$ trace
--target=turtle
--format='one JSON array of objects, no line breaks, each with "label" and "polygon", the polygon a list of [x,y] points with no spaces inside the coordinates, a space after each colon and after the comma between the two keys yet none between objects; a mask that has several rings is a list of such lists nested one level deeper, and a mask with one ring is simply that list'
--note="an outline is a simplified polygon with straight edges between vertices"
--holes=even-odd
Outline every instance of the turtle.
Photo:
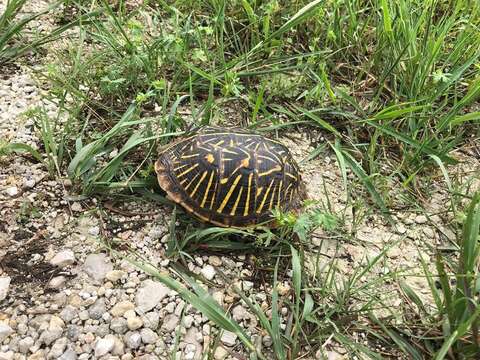
[{"label": "turtle", "polygon": [[305,186],[302,181],[299,169],[287,147],[279,142],[244,129],[204,126],[195,130],[160,149],[158,160],[154,163],[159,186],[166,192],[169,198],[202,221],[222,227],[235,227],[242,228],[251,227],[261,223],[266,223],[273,227],[272,210],[279,209],[285,212],[299,210],[306,196]]}]

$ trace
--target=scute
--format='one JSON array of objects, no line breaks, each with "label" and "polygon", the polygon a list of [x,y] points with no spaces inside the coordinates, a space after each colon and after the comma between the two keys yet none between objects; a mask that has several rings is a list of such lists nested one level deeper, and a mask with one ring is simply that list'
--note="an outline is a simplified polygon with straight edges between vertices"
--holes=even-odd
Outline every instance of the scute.
[{"label": "scute", "polygon": [[162,151],[156,163],[155,168],[160,186],[171,199],[204,221],[226,227],[246,227],[270,220],[271,212],[274,208],[280,208],[285,211],[297,207],[301,199],[299,188],[301,180],[297,166],[286,147],[278,142],[241,130],[206,127],[189,136],[175,142]]}]

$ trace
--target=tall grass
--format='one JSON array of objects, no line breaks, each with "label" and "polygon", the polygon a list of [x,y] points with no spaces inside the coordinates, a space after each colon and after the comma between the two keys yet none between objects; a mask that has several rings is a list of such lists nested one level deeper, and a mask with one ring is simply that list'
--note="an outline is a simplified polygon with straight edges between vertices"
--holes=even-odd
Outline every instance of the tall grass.
[{"label": "tall grass", "polygon": [[[319,127],[333,143],[336,138],[344,154],[344,164],[354,172],[384,213],[392,199],[381,199],[389,194],[376,189],[383,178],[422,190],[415,179],[426,169],[437,166],[455,162],[448,153],[464,140],[480,117],[478,110],[471,112],[470,108],[480,96],[480,81],[478,77],[480,6],[474,1],[377,0],[370,2],[359,1],[300,1],[287,5],[274,0],[267,2],[241,1],[241,8],[224,1],[209,1],[201,3],[183,2],[155,5],[146,3],[130,11],[102,2],[103,17],[91,16],[81,2],[72,1],[84,20],[80,25],[80,35],[70,52],[58,54],[60,60],[44,74],[58,93],[76,99],[68,107],[78,120],[85,135],[104,131],[104,118],[119,118],[135,98],[145,112],[155,111],[167,134],[186,127],[185,119],[177,115],[177,108],[189,108],[190,122],[205,124],[222,117],[223,104],[235,100],[245,104],[244,122],[253,128],[280,130],[296,125]],[[93,53],[85,43],[91,40],[97,45]]]},{"label": "tall grass", "polygon": [[460,242],[459,260],[453,269],[456,279],[455,286],[451,285],[445,264],[441,256],[437,256],[437,270],[440,276],[442,299],[437,295],[435,298],[443,320],[444,343],[436,354],[434,359],[444,359],[449,352],[474,357],[480,353],[479,333],[480,300],[478,295],[479,291],[480,231],[480,192],[474,195],[468,208],[463,227],[463,233]]}]

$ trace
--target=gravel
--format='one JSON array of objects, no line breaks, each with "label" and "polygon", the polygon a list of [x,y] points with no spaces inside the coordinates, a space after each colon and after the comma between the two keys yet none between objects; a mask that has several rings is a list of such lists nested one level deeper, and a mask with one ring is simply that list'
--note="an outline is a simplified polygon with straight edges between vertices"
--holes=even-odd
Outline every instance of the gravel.
[{"label": "gravel", "polygon": [[129,330],[136,330],[142,327],[143,326],[143,322],[140,318],[136,316],[132,316],[127,318],[127,326]]},{"label": "gravel", "polygon": [[220,339],[220,340],[224,345],[229,346],[234,346],[236,343],[237,336],[235,333],[228,331],[224,331]]},{"label": "gravel", "polygon": [[59,289],[63,287],[65,285],[66,281],[66,277],[64,276],[56,276],[51,279],[48,284],[48,287],[52,289]]},{"label": "gravel", "polygon": [[18,349],[20,353],[26,354],[29,350],[29,348],[33,346],[34,344],[34,339],[30,336],[28,336],[18,341]]},{"label": "gravel", "polygon": [[153,330],[148,328],[145,328],[140,331],[142,342],[145,344],[152,344],[156,342],[158,338],[158,335]]},{"label": "gravel", "polygon": [[0,323],[0,342],[1,342],[6,339],[9,335],[13,333],[13,329],[8,325],[3,323]]},{"label": "gravel", "polygon": [[138,309],[143,313],[145,313],[151,310],[160,303],[162,299],[166,297],[171,290],[164,285],[158,282],[149,279],[143,282],[135,298],[135,302]]},{"label": "gravel", "polygon": [[99,299],[95,301],[95,302],[88,310],[88,314],[90,319],[98,320],[102,318],[103,314],[106,312],[106,308],[105,299],[103,298],[99,298]]},{"label": "gravel", "polygon": [[110,311],[111,314],[115,317],[119,317],[124,315],[127,311],[135,309],[135,305],[131,302],[127,300],[126,301],[122,301],[116,304]]},{"label": "gravel", "polygon": [[179,319],[176,315],[172,314],[166,316],[161,326],[161,329],[165,331],[163,332],[169,333],[174,331],[177,327],[179,323]]},{"label": "gravel", "polygon": [[11,280],[11,278],[7,276],[5,277],[0,277],[0,301],[4,300],[6,297],[8,293]]},{"label": "gravel", "polygon": [[216,274],[216,271],[214,267],[210,265],[205,265],[201,270],[201,274],[208,280],[212,280]]},{"label": "gravel", "polygon": [[115,333],[120,334],[124,334],[128,329],[127,320],[123,318],[115,318],[111,320],[110,325],[110,329],[112,329]]},{"label": "gravel", "polygon": [[17,195],[18,193],[19,192],[17,187],[15,186],[11,186],[13,187],[8,187],[5,191],[5,192],[8,196],[13,197]]},{"label": "gravel", "polygon": [[115,345],[115,336],[111,335],[108,335],[103,338],[98,339],[95,346],[95,355],[96,357],[100,357],[112,351]]},{"label": "gravel", "polygon": [[112,270],[113,266],[109,258],[105,254],[101,253],[102,254],[92,254],[88,255],[84,263],[84,269],[85,273],[95,280],[99,282],[103,281],[106,276],[106,274]]},{"label": "gravel", "polygon": [[136,349],[140,347],[142,338],[140,333],[136,331],[128,331],[124,336],[124,341],[126,346],[132,349]]},{"label": "gravel", "polygon": [[63,268],[67,266],[73,265],[75,261],[75,256],[72,250],[63,250],[58,253],[50,260],[50,264],[54,266],[56,266],[60,268]]}]

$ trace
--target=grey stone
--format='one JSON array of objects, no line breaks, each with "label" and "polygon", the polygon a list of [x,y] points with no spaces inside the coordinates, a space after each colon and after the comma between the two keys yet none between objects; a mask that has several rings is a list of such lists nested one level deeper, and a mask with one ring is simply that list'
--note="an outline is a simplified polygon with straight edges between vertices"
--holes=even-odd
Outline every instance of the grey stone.
[{"label": "grey stone", "polygon": [[63,331],[60,329],[55,329],[53,330],[46,330],[41,333],[39,340],[44,343],[48,346],[49,345],[59,338],[62,334]]},{"label": "grey stone", "polygon": [[0,343],[10,335],[13,333],[13,329],[9,326],[3,323],[0,323]]},{"label": "grey stone", "polygon": [[48,284],[48,287],[52,289],[60,289],[65,284],[66,280],[67,279],[63,276],[56,276],[51,279]]},{"label": "grey stone", "polygon": [[415,217],[415,222],[418,224],[425,224],[428,220],[426,216],[424,215],[419,215]]},{"label": "grey stone", "polygon": [[14,356],[14,352],[11,350],[5,352],[1,351],[0,352],[0,360],[13,360]]},{"label": "grey stone", "polygon": [[158,338],[158,335],[152,330],[148,328],[145,328],[140,331],[142,342],[145,344],[152,344],[156,342]]},{"label": "grey stone", "polygon": [[223,360],[228,356],[228,352],[222,346],[218,346],[215,350],[214,355],[214,359],[217,360]]},{"label": "grey stone", "polygon": [[272,338],[268,335],[267,335],[263,337],[262,340],[263,345],[267,347],[271,347],[273,343]]},{"label": "grey stone", "polygon": [[105,355],[113,350],[115,343],[115,336],[112,335],[108,336],[108,335],[103,338],[98,340],[97,341],[95,347],[95,357],[100,357],[104,355]]},{"label": "grey stone", "polygon": [[97,320],[101,318],[102,318],[102,316],[106,311],[106,306],[105,301],[103,298],[99,298],[88,310],[89,317],[92,319]]},{"label": "grey stone", "polygon": [[58,359],[64,352],[68,342],[67,338],[58,338],[52,346],[50,351],[48,354],[47,359]]},{"label": "grey stone", "polygon": [[59,338],[60,338],[63,332],[63,329],[65,325],[63,321],[63,320],[56,316],[51,316],[47,331],[45,329],[40,336],[39,341],[44,343],[48,346]]},{"label": "grey stone", "polygon": [[112,352],[113,355],[123,355],[125,351],[125,344],[119,339],[115,335],[115,343]]},{"label": "grey stone", "polygon": [[428,227],[424,227],[426,228],[423,228],[423,232],[427,237],[432,238],[435,236],[435,232],[432,228]]},{"label": "grey stone", "polygon": [[24,354],[28,353],[30,346],[31,348],[34,344],[34,340],[31,336],[27,336],[19,341],[18,344],[18,348],[19,352]]},{"label": "grey stone", "polygon": [[66,322],[69,322],[73,320],[77,315],[78,313],[78,309],[70,305],[68,305],[60,312],[59,316]]},{"label": "grey stone", "polygon": [[159,322],[159,318],[160,318],[158,313],[154,311],[152,311],[143,315],[142,318],[144,325],[144,327],[151,329],[157,329]]},{"label": "grey stone", "polygon": [[141,344],[141,335],[139,332],[135,331],[136,332],[128,331],[124,336],[124,341],[127,346],[128,347],[132,349],[137,349]]},{"label": "grey stone", "polygon": [[224,331],[220,339],[222,343],[228,346],[234,346],[236,343],[237,336],[235,333],[228,331]]},{"label": "grey stone", "polygon": [[159,304],[164,297],[167,296],[170,291],[170,289],[164,285],[158,282],[148,279],[143,282],[141,288],[139,289],[135,298],[135,302],[137,307],[142,313],[146,313],[152,309],[158,304]]},{"label": "grey stone", "polygon": [[11,197],[13,197],[17,195],[18,193],[18,188],[16,186],[12,186],[10,187],[9,187],[5,190],[6,194],[10,196]]},{"label": "grey stone", "polygon": [[80,330],[78,326],[76,325],[68,325],[67,327],[66,334],[67,338],[72,341],[76,341],[78,339],[80,332]]},{"label": "grey stone", "polygon": [[209,264],[211,264],[213,266],[218,267],[222,265],[222,261],[220,257],[216,256],[210,256],[208,259]]},{"label": "grey stone", "polygon": [[5,277],[0,277],[0,301],[4,300],[6,297],[8,293],[9,287],[11,280],[11,278],[7,276]]},{"label": "grey stone", "polygon": [[81,204],[77,202],[74,202],[71,206],[72,211],[79,212],[81,212],[83,210]]},{"label": "grey stone", "polygon": [[216,270],[212,266],[208,264],[202,268],[201,273],[207,280],[212,280],[216,274]]},{"label": "grey stone", "polygon": [[113,318],[110,323],[110,329],[112,329],[115,333],[120,334],[124,334],[128,329],[127,320],[123,318]]},{"label": "grey stone", "polygon": [[59,358],[59,360],[75,360],[77,359],[77,355],[75,351],[69,346],[65,351]]},{"label": "grey stone", "polygon": [[162,324],[161,329],[168,333],[172,332],[175,330],[179,323],[179,319],[176,315],[170,314],[166,316],[165,316],[164,320]]},{"label": "grey stone", "polygon": [[100,324],[95,327],[95,334],[100,337],[103,337],[110,333],[109,325],[107,324]]},{"label": "grey stone", "polygon": [[84,321],[88,320],[90,316],[88,311],[87,310],[83,310],[81,311],[80,311],[78,315],[80,320]]},{"label": "grey stone", "polygon": [[189,329],[192,325],[194,321],[194,319],[192,315],[188,315],[184,317],[183,322],[184,325],[186,329]]},{"label": "grey stone", "polygon": [[74,264],[75,260],[75,256],[72,250],[63,250],[59,252],[50,260],[50,264],[54,266],[61,268]]},{"label": "grey stone", "polygon": [[248,313],[242,305],[238,305],[234,307],[232,311],[232,316],[235,321],[239,321],[250,318]]},{"label": "grey stone", "polygon": [[113,265],[105,254],[101,253],[99,254],[92,254],[88,255],[84,263],[83,268],[86,273],[92,278],[97,281],[103,281],[107,273],[113,269]]}]

